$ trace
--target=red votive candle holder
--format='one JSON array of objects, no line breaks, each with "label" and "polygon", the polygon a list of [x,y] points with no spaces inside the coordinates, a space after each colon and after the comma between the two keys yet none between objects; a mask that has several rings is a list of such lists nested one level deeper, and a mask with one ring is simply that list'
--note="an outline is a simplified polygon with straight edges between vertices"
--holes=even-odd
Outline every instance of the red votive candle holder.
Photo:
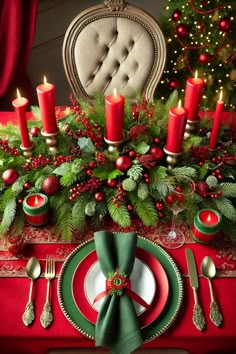
[{"label": "red votive candle holder", "polygon": [[49,204],[48,197],[45,195],[41,193],[36,193],[28,196],[24,199],[23,204],[23,209],[25,217],[28,223],[34,226],[43,226],[47,224],[49,219]]},{"label": "red votive candle holder", "polygon": [[201,209],[196,215],[194,219],[194,223],[192,226],[192,236],[195,241],[200,243],[207,244],[208,244],[217,240],[222,224],[222,219],[221,215],[218,211],[211,209]]}]

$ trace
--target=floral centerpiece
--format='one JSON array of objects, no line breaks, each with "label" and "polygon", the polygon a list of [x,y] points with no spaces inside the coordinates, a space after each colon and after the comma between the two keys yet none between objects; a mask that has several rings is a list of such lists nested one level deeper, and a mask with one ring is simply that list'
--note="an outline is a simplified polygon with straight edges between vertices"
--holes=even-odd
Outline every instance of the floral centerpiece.
[{"label": "floral centerpiece", "polygon": [[98,96],[92,104],[84,101],[77,102],[72,96],[73,107],[67,109],[58,121],[59,132],[55,153],[51,154],[45,141],[45,137],[40,134],[42,128],[39,107],[31,107],[35,120],[28,123],[34,146],[31,158],[25,157],[20,149],[21,141],[17,126],[10,124],[1,127],[0,152],[0,172],[2,177],[0,183],[0,236],[6,234],[13,237],[22,233],[26,221],[24,216],[23,202],[28,195],[38,193],[46,194],[48,198],[55,232],[62,239],[71,240],[75,231],[80,233],[88,227],[101,227],[109,217],[123,228],[130,225],[133,217],[139,217],[144,225],[158,227],[159,220],[168,221],[171,217],[165,205],[166,199],[171,199],[167,185],[171,175],[188,175],[194,182],[195,191],[182,214],[182,219],[192,226],[195,213],[202,208],[218,209],[223,218],[223,231],[232,238],[236,230],[236,210],[235,206],[236,194],[236,144],[236,131],[222,125],[219,133],[217,150],[211,153],[208,148],[212,122],[207,115],[200,122],[195,134],[183,142],[183,152],[176,166],[169,168],[163,149],[166,143],[168,113],[178,100],[177,92],[173,92],[167,101],[146,102],[142,97],[137,97],[137,103],[132,105],[126,98],[123,127],[125,139],[118,149],[111,149],[105,141],[105,112],[104,97]]}]

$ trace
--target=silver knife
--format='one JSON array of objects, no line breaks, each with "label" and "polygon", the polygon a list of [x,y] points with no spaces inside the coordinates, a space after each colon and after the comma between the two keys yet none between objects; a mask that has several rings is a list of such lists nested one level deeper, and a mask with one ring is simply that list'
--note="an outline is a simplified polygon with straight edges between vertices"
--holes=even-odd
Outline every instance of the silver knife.
[{"label": "silver knife", "polygon": [[195,325],[200,331],[204,329],[206,324],[202,309],[199,303],[198,298],[197,290],[199,286],[198,277],[195,260],[193,252],[190,248],[186,248],[186,251],[185,249],[187,263],[189,276],[190,280],[190,284],[193,290],[194,297],[194,301],[193,316],[192,318]]}]

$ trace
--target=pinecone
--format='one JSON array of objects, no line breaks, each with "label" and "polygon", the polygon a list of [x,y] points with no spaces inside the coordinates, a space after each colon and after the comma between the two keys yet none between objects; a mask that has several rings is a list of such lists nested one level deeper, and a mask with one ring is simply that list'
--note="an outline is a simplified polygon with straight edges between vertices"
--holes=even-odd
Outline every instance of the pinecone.
[{"label": "pinecone", "polygon": [[95,201],[91,201],[87,203],[85,207],[85,214],[89,216],[93,216],[95,214],[96,208],[96,203]]},{"label": "pinecone", "polygon": [[137,191],[138,196],[141,200],[145,200],[148,196],[149,194],[149,190],[147,184],[143,183],[140,183],[138,186],[138,193]]},{"label": "pinecone", "polygon": [[134,180],[130,178],[126,178],[124,181],[123,179],[122,186],[125,191],[134,191],[136,189],[137,185],[137,184]]}]

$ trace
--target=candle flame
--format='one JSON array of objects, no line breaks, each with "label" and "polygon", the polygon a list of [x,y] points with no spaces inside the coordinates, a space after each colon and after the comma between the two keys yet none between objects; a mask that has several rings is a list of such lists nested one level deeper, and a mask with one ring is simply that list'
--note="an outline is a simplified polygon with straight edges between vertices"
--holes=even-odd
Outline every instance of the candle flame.
[{"label": "candle flame", "polygon": [[38,205],[39,203],[37,195],[35,197],[35,205]]},{"label": "candle flame", "polygon": [[17,98],[21,98],[20,92],[18,88],[17,87],[16,93],[17,91]]},{"label": "candle flame", "polygon": [[181,100],[179,100],[178,103],[178,108],[179,110],[182,106]]},{"label": "candle flame", "polygon": [[219,101],[222,101],[223,97],[223,90],[221,89],[219,97]]},{"label": "candle flame", "polygon": [[194,78],[197,79],[198,77],[198,71],[196,70]]},{"label": "candle flame", "polygon": [[117,96],[117,90],[118,89],[114,88],[113,93],[114,96]]},{"label": "candle flame", "polygon": [[206,221],[209,222],[211,221],[211,216],[212,215],[208,214]]},{"label": "candle flame", "polygon": [[44,84],[48,83],[47,82],[47,79],[45,75],[44,76]]}]

